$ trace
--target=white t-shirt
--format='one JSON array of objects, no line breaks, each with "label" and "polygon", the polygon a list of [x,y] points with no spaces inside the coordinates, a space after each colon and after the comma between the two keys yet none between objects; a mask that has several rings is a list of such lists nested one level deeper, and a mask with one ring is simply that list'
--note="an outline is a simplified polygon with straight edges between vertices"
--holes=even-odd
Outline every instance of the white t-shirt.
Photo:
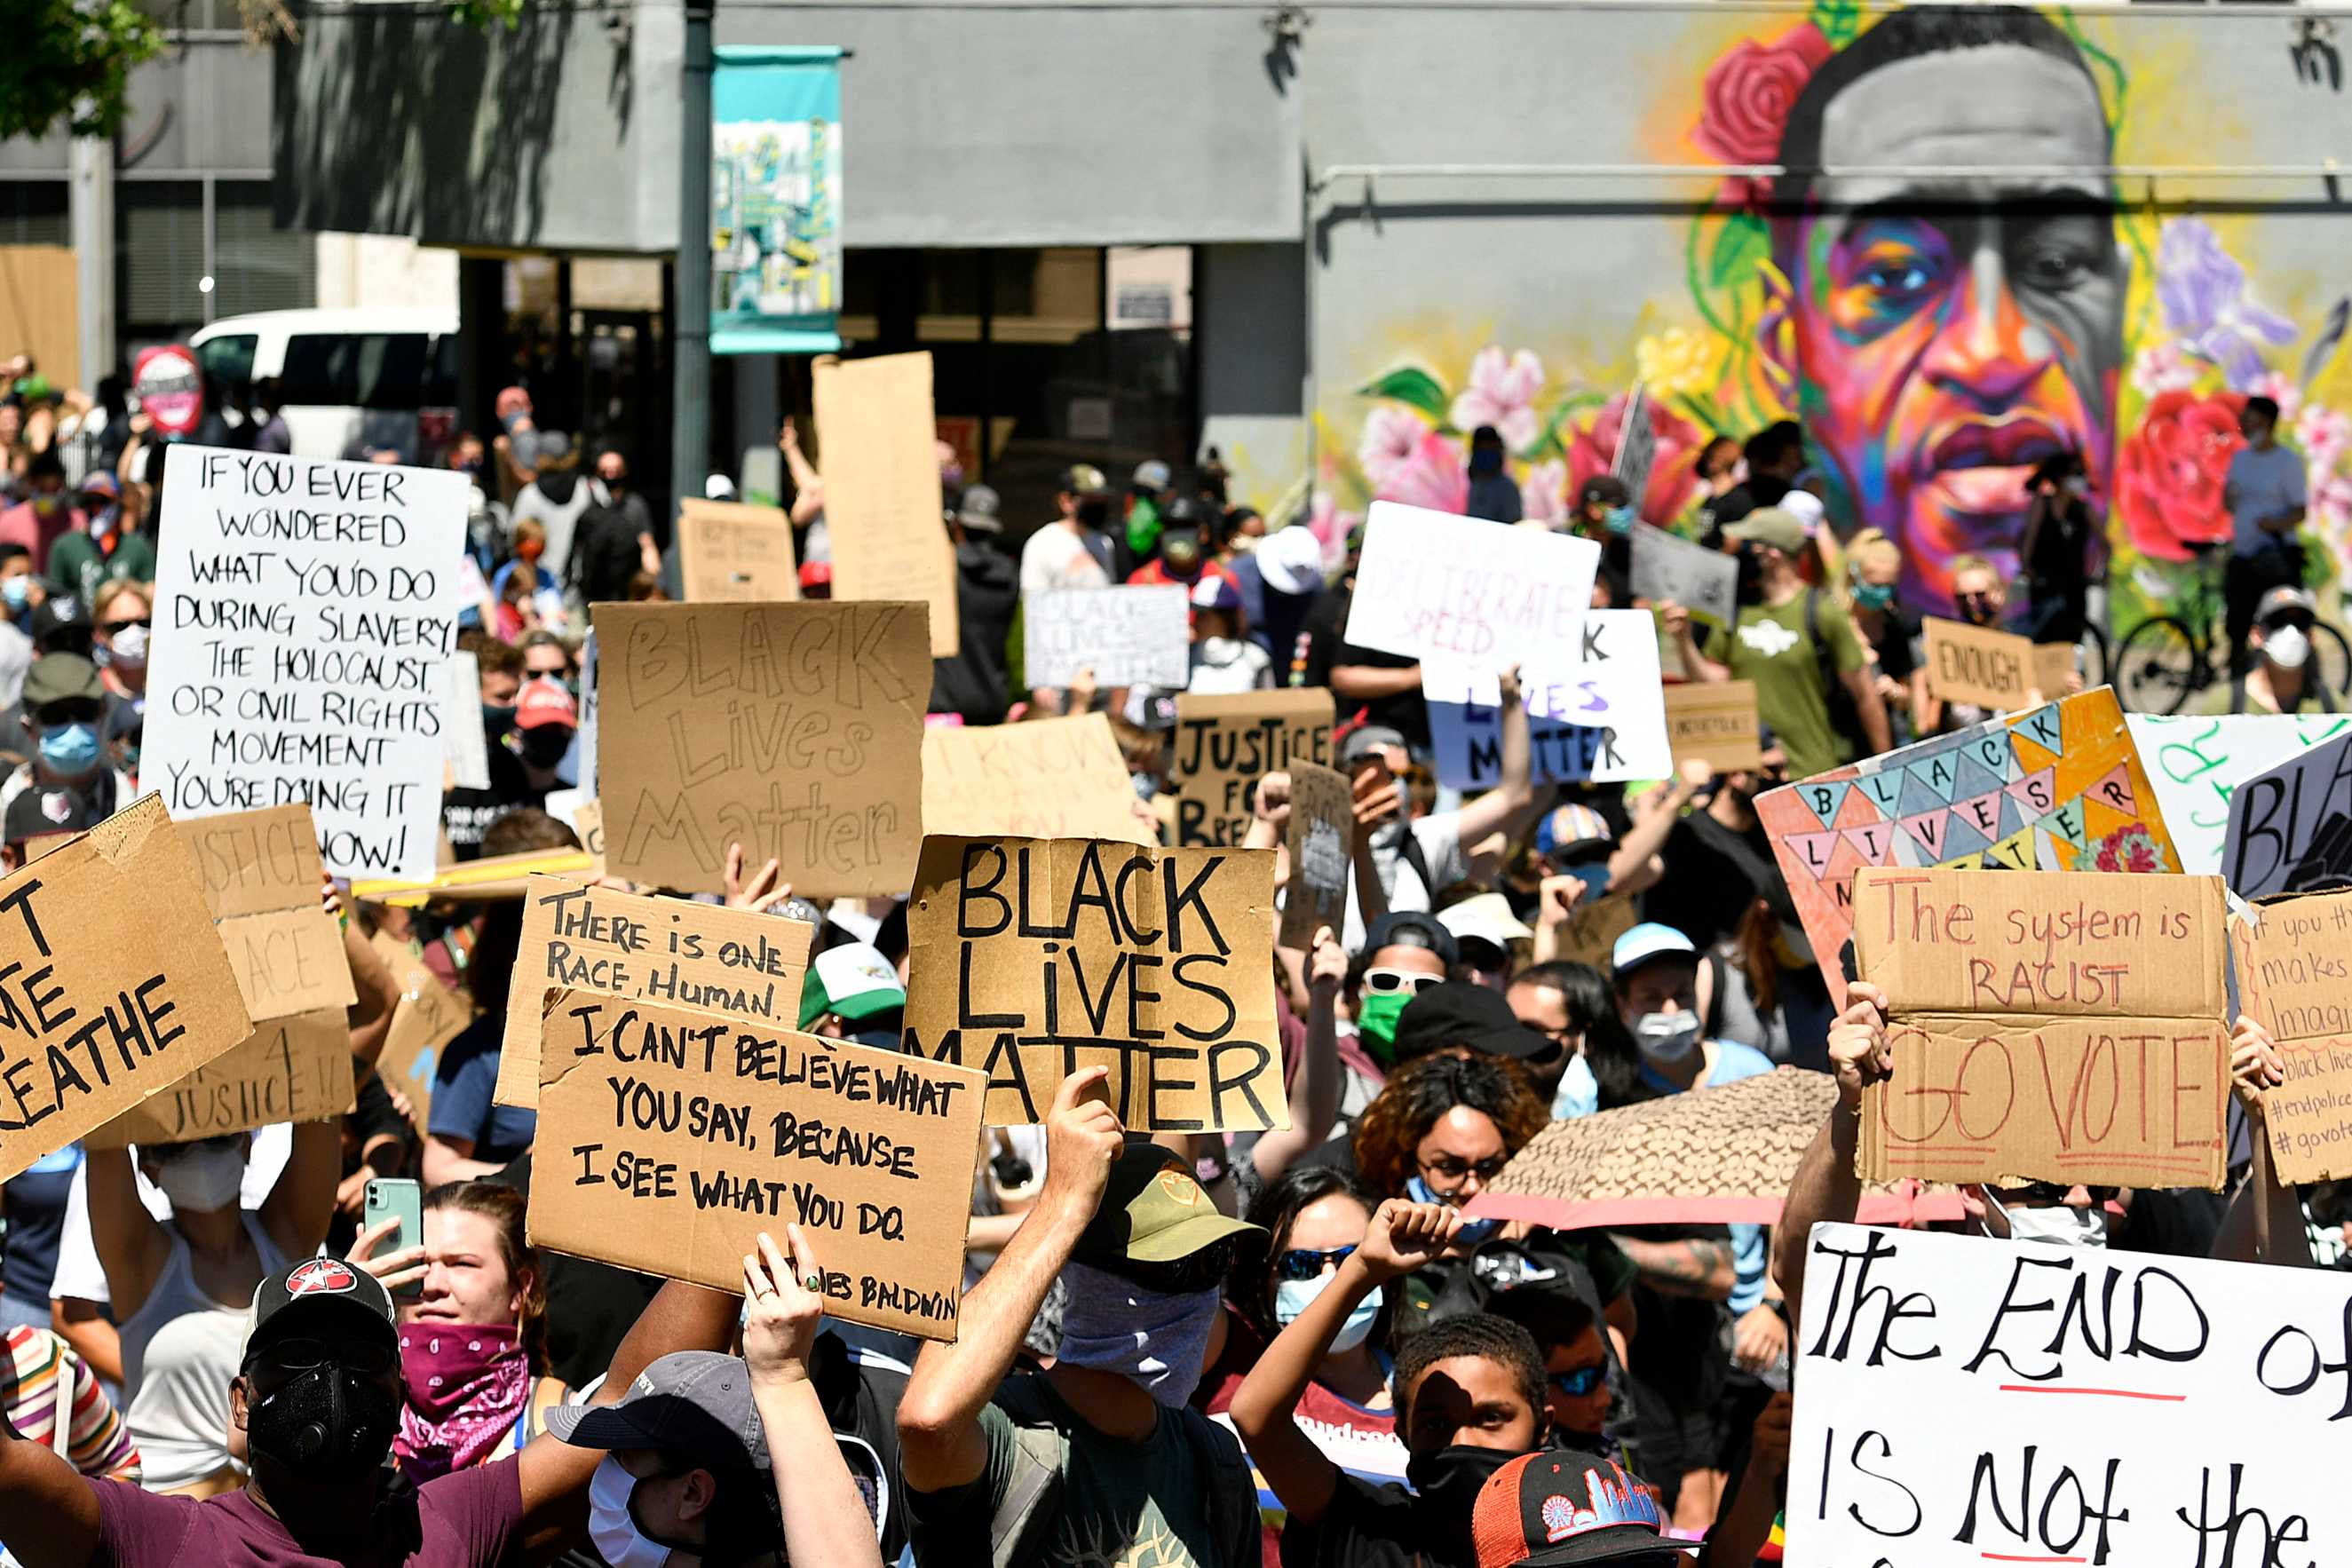
[{"label": "white t-shirt", "polygon": [[[70,1297],[105,1304],[111,1300],[105,1275],[96,1252],[88,1214],[87,1160],[75,1171],[60,1233],[58,1260],[50,1289],[52,1297]],[[276,1184],[290,1154],[291,1124],[277,1123],[256,1130],[240,1189],[240,1206],[248,1211],[259,1210]],[[171,1220],[171,1203],[133,1164],[134,1183],[142,1203],[160,1223]]]},{"label": "white t-shirt", "polygon": [[1081,536],[1059,521],[1039,528],[1024,543],[1021,557],[1020,583],[1023,595],[1052,590],[1110,586],[1109,575],[1087,548]]},{"label": "white t-shirt", "polygon": [[[1459,812],[1436,813],[1415,820],[1409,826],[1435,886],[1424,885],[1402,854],[1403,835],[1395,823],[1377,831],[1370,843],[1371,857],[1388,894],[1388,908],[1392,911],[1431,911],[1436,893],[1468,876],[1468,865],[1459,839]],[[1360,952],[1367,934],[1360,915],[1351,868],[1342,943],[1350,953]]]}]

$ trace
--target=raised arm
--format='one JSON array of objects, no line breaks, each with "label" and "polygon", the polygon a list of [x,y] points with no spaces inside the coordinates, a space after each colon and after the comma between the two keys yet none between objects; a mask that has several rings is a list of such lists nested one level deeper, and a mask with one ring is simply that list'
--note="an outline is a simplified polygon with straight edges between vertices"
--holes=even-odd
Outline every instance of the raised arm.
[{"label": "raised arm", "polygon": [[0,1521],[5,1521],[5,1550],[26,1568],[85,1568],[99,1545],[100,1522],[99,1504],[92,1482],[85,1480],[70,1462],[48,1445],[23,1439],[6,1415],[7,1406],[15,1401],[13,1364],[0,1374]]},{"label": "raised arm", "polygon": [[127,1321],[142,1306],[172,1253],[168,1235],[140,1201],[129,1149],[89,1149],[85,1162],[89,1220],[93,1246],[106,1278],[110,1308],[116,1322]]},{"label": "raised arm", "polygon": [[986,1471],[987,1447],[978,1417],[1011,1369],[1024,1337],[1096,1209],[1125,1139],[1118,1119],[1104,1100],[1082,1098],[1107,1079],[1108,1068],[1095,1066],[1071,1075],[1061,1085],[1047,1119],[1047,1173],[1039,1200],[988,1272],[962,1301],[956,1342],[924,1344],[902,1398],[898,1415],[903,1478],[912,1491],[935,1492],[971,1483]]},{"label": "raised arm", "polygon": [[1314,935],[1307,1037],[1289,1097],[1290,1128],[1263,1133],[1252,1149],[1252,1159],[1261,1185],[1273,1184],[1301,1155],[1328,1139],[1339,1105],[1342,1075],[1337,1051],[1336,1003],[1347,967],[1347,955],[1330,927],[1318,927]]},{"label": "raised arm", "polygon": [[341,1129],[336,1120],[297,1123],[292,1130],[289,1159],[259,1210],[259,1219],[278,1248],[289,1258],[299,1258],[318,1251],[332,1218],[341,1173]]},{"label": "raised arm", "polygon": [[[1496,786],[1461,807],[1456,830],[1460,844],[1473,846],[1495,832],[1511,830],[1518,818],[1532,804],[1530,721],[1524,706],[1517,666],[1514,665],[1498,677],[1501,724],[1501,777]],[[1433,898],[1441,889],[1430,889]]]},{"label": "raised arm", "polygon": [[1720,683],[1730,679],[1729,667],[1708,660],[1701,651],[1693,633],[1687,609],[1674,601],[1664,601],[1654,606],[1657,623],[1673,641],[1681,657],[1688,678],[1694,680]]},{"label": "raised arm", "polygon": [[2288,1267],[2315,1266],[2296,1187],[2274,1179],[2263,1093],[2284,1082],[2283,1062],[2269,1029],[2252,1019],[2241,1015],[2232,1034],[2232,1089],[2245,1111],[2252,1156],[2252,1176],[2232,1198],[2210,1254],[2219,1260],[2267,1263]]},{"label": "raised arm", "polygon": [[757,1238],[758,1253],[744,1257],[746,1310],[743,1352],[781,1504],[786,1563],[837,1564],[844,1568],[881,1568],[877,1531],[833,1434],[825,1411],[808,1375],[808,1358],[824,1319],[823,1300],[801,1283],[817,1276],[817,1262],[800,1226],[786,1227],[793,1258],[788,1262],[764,1231]]},{"label": "raised arm", "polygon": [[1838,1089],[1838,1100],[1802,1158],[1775,1230],[1772,1250],[1773,1274],[1786,1300],[1790,1323],[1798,1323],[1811,1230],[1818,1222],[1852,1222],[1860,1209],[1861,1185],[1855,1164],[1864,1089],[1892,1075],[1892,1059],[1885,1026],[1883,992],[1866,982],[1851,982],[1847,986],[1848,1005],[1830,1031],[1827,1047]]}]

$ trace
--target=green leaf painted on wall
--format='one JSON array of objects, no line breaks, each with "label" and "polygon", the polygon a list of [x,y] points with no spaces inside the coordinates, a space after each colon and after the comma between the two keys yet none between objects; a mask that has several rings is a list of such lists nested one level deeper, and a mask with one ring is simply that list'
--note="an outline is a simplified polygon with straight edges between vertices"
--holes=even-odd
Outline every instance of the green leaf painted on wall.
[{"label": "green leaf painted on wall", "polygon": [[1417,367],[1406,367],[1390,372],[1360,390],[1360,395],[1402,402],[1428,416],[1442,426],[1446,420],[1451,400],[1442,385],[1429,373]]},{"label": "green leaf painted on wall", "polygon": [[1811,18],[1816,27],[1833,47],[1842,47],[1859,34],[1862,17],[1862,6],[1858,0],[1815,0],[1811,12]]},{"label": "green leaf painted on wall", "polygon": [[1753,278],[1759,264],[1769,255],[1771,243],[1768,225],[1760,216],[1741,212],[1727,217],[1709,258],[1709,283],[1715,289],[1735,289],[1742,287]]}]

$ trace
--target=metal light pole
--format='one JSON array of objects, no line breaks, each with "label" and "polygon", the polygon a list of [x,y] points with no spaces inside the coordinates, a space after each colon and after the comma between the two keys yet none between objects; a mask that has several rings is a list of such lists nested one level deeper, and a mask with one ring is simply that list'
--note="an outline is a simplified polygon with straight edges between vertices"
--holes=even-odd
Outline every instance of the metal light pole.
[{"label": "metal light pole", "polygon": [[702,496],[708,473],[711,363],[709,353],[713,37],[713,0],[686,0],[680,127],[679,241],[676,262],[672,331],[673,383],[672,486],[677,500]]}]

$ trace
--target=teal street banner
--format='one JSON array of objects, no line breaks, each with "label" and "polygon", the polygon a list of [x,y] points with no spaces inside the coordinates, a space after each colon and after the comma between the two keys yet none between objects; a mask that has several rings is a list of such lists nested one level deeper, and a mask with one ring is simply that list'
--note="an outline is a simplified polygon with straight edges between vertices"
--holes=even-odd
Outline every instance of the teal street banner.
[{"label": "teal street banner", "polygon": [[718,353],[835,352],[842,283],[839,48],[718,47],[713,82],[712,289],[711,352]]}]

